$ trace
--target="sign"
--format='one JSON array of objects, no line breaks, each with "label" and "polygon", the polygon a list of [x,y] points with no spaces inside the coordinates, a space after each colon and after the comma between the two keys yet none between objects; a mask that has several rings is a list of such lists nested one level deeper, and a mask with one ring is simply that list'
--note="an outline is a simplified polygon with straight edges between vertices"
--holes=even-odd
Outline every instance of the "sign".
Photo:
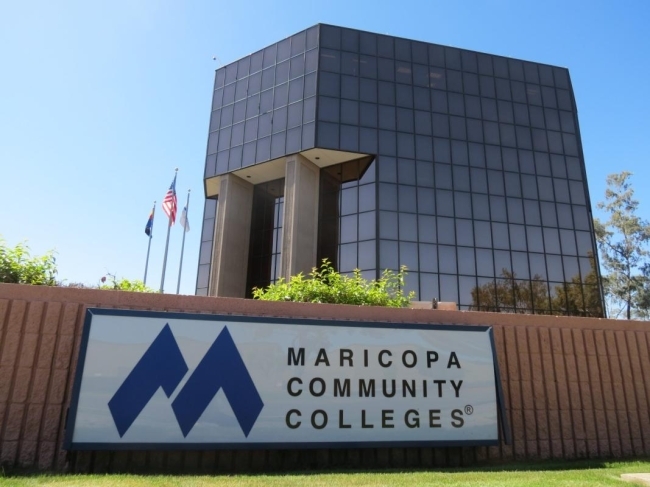
[{"label": "sign", "polygon": [[262,448],[496,445],[499,439],[500,388],[491,328],[483,326],[430,325],[328,321],[149,312],[90,308],[87,313],[66,437],[66,449],[168,449]]}]

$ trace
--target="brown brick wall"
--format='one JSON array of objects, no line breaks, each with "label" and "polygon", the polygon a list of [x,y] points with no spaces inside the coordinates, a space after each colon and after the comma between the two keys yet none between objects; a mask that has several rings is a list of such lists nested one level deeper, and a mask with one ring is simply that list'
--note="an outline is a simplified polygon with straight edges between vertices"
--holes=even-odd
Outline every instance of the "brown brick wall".
[{"label": "brown brick wall", "polygon": [[[41,287],[0,284],[0,465],[54,470],[95,471],[150,471],[187,472],[248,471],[354,467],[362,468],[455,466],[475,463],[554,458],[593,458],[650,456],[650,329],[645,322],[415,309],[395,309],[288,303],[267,303],[248,300]],[[507,413],[512,433],[513,444],[486,448],[388,448],[376,449],[168,452],[79,452],[68,455],[61,447],[86,306],[94,307],[344,320],[493,325]]]}]

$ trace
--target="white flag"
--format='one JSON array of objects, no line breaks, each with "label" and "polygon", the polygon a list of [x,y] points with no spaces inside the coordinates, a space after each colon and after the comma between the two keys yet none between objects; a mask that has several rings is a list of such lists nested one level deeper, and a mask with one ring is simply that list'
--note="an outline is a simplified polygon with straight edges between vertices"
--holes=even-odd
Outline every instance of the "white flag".
[{"label": "white flag", "polygon": [[185,230],[185,232],[189,232],[190,228],[189,221],[187,217],[187,207],[184,207],[183,211],[181,215],[179,223]]}]

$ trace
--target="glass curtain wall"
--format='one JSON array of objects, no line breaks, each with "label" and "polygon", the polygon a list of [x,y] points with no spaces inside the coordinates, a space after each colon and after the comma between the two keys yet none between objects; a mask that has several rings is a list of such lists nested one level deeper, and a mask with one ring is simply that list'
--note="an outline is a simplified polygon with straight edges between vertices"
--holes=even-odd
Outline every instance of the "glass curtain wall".
[{"label": "glass curtain wall", "polygon": [[214,234],[218,201],[215,199],[206,199],[204,205],[203,221],[200,247],[196,289],[196,295],[207,296],[208,292],[209,278],[210,274]]},{"label": "glass curtain wall", "polygon": [[320,147],[377,154],[377,228],[379,269],[398,269],[400,265],[408,265],[407,287],[423,300],[436,299],[458,302],[461,309],[589,315],[602,316],[600,291],[594,261],[595,245],[574,99],[567,69],[325,25],[321,26],[316,145]]},{"label": "glass curtain wall", "polygon": [[252,291],[254,287],[262,288],[277,281],[280,269],[280,261],[282,246],[282,235],[284,200],[284,189],[285,179],[281,178],[270,182],[259,184],[254,187],[248,269],[247,286],[247,297],[252,297]]},{"label": "glass curtain wall", "polygon": [[216,71],[207,152],[205,177],[218,175],[314,147],[316,100],[316,74],[318,58],[318,27],[313,27],[281,41]]},{"label": "glass curtain wall", "polygon": [[326,257],[340,273],[350,273],[358,267],[365,279],[375,279],[377,275],[376,204],[376,165],[371,157],[327,167],[321,170],[320,179],[319,229],[318,244],[318,259],[319,265]]}]

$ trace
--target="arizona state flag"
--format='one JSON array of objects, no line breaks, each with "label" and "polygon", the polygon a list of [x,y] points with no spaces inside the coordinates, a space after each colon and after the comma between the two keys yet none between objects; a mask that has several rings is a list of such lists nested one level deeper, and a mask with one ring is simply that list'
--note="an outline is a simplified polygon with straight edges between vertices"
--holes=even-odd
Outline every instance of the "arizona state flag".
[{"label": "arizona state flag", "polygon": [[154,207],[151,212],[148,220],[145,227],[145,234],[149,236],[150,238],[152,237],[152,233],[154,217],[155,209],[155,204]]}]

